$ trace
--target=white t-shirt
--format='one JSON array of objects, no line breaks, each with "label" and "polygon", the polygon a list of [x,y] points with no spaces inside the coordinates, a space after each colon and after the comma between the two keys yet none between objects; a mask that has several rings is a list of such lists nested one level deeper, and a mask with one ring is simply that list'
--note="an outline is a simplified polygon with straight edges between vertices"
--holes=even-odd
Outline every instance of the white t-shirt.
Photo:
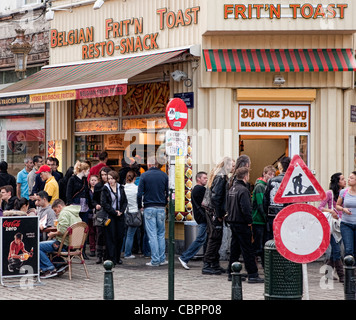
[{"label": "white t-shirt", "polygon": [[137,199],[138,186],[137,186],[133,183],[126,183],[124,186],[124,188],[128,203],[128,205],[127,207],[130,212],[138,212]]}]

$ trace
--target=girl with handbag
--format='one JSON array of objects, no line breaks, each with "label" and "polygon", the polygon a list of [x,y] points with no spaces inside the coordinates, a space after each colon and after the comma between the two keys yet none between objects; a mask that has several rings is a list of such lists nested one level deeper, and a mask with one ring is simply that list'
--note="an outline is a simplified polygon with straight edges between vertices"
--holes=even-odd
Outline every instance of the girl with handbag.
[{"label": "girl with handbag", "polygon": [[108,174],[108,182],[104,186],[101,193],[101,208],[106,211],[111,220],[110,224],[106,227],[104,229],[106,244],[107,259],[112,261],[114,265],[118,264],[122,264],[122,260],[120,259],[125,229],[125,222],[124,215],[127,205],[127,200],[124,187],[117,182],[119,177],[118,173],[115,171],[110,171]]},{"label": "girl with handbag", "polygon": [[[136,177],[135,171],[129,170],[126,175],[126,183],[124,187],[128,203],[127,208],[125,215],[138,215],[138,217],[141,217],[141,213],[138,209],[137,200],[137,195],[138,187],[135,183]],[[130,225],[130,221],[129,223],[127,219],[126,225],[127,223],[127,228],[125,245],[124,258],[129,259],[136,258],[132,253],[132,248],[135,234],[140,225]]]},{"label": "girl with handbag", "polygon": [[[89,173],[90,167],[88,163],[84,162],[77,161],[74,167],[74,174],[69,178],[67,186],[66,195],[67,205],[73,205],[71,204],[80,205],[81,209],[79,215],[83,222],[88,223],[89,207],[91,204],[89,193],[89,188],[87,178]],[[88,258],[85,252],[85,245],[84,243],[83,256],[86,260]]]},{"label": "girl with handbag", "polygon": [[[318,209],[324,212],[331,214],[333,220],[338,221],[342,217],[342,212],[335,209],[336,204],[336,200],[338,199],[340,191],[346,187],[346,181],[343,175],[339,172],[332,175],[330,179],[329,189],[331,189],[326,192],[327,198],[320,202]],[[344,282],[344,274],[343,265],[341,259],[341,241],[342,239],[335,234],[331,233],[330,241],[331,251],[329,259],[326,260],[326,265],[330,266],[332,270],[335,268],[337,272],[340,282]],[[325,274],[327,274],[329,270],[325,270]]]},{"label": "girl with handbag", "polygon": [[104,186],[108,181],[108,173],[112,170],[108,167],[102,167],[99,172],[99,182],[94,186],[94,190],[92,202],[94,209],[94,223],[96,230],[96,255],[97,257],[96,264],[101,264],[105,258],[104,256],[106,244],[105,243],[104,226],[98,226],[95,224],[97,212],[101,209],[101,193]]}]

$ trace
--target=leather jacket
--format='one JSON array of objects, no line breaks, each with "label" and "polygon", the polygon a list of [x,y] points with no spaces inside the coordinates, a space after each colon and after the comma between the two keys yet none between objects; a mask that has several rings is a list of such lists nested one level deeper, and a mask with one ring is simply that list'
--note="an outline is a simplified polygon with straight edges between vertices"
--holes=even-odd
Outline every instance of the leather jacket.
[{"label": "leather jacket", "polygon": [[215,208],[215,216],[222,219],[225,216],[226,212],[226,191],[227,177],[228,176],[220,174],[216,175],[213,181],[211,188],[211,194],[212,192],[211,201],[212,203]]},{"label": "leather jacket", "polygon": [[227,192],[226,208],[228,213],[226,218],[226,222],[231,223],[247,224],[248,225],[253,223],[252,217],[251,196],[246,184],[241,180],[235,180],[232,186]]}]

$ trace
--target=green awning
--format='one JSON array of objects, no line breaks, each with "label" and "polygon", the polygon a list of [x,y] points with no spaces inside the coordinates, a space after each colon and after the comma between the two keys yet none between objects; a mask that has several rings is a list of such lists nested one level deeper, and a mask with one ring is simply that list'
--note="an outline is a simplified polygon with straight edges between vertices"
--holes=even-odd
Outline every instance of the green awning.
[{"label": "green awning", "polygon": [[203,55],[205,63],[206,71],[211,72],[309,72],[332,71],[356,71],[356,61],[351,49],[203,49]]}]

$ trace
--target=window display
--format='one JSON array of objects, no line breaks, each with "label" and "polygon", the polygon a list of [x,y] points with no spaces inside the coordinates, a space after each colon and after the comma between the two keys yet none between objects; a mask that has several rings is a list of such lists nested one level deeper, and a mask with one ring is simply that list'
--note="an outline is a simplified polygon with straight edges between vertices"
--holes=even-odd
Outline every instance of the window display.
[{"label": "window display", "polygon": [[38,155],[45,156],[45,140],[44,117],[41,115],[37,116],[9,116],[0,119],[0,161],[6,161],[8,164],[8,173],[15,175],[24,168],[24,158],[31,157]]}]

